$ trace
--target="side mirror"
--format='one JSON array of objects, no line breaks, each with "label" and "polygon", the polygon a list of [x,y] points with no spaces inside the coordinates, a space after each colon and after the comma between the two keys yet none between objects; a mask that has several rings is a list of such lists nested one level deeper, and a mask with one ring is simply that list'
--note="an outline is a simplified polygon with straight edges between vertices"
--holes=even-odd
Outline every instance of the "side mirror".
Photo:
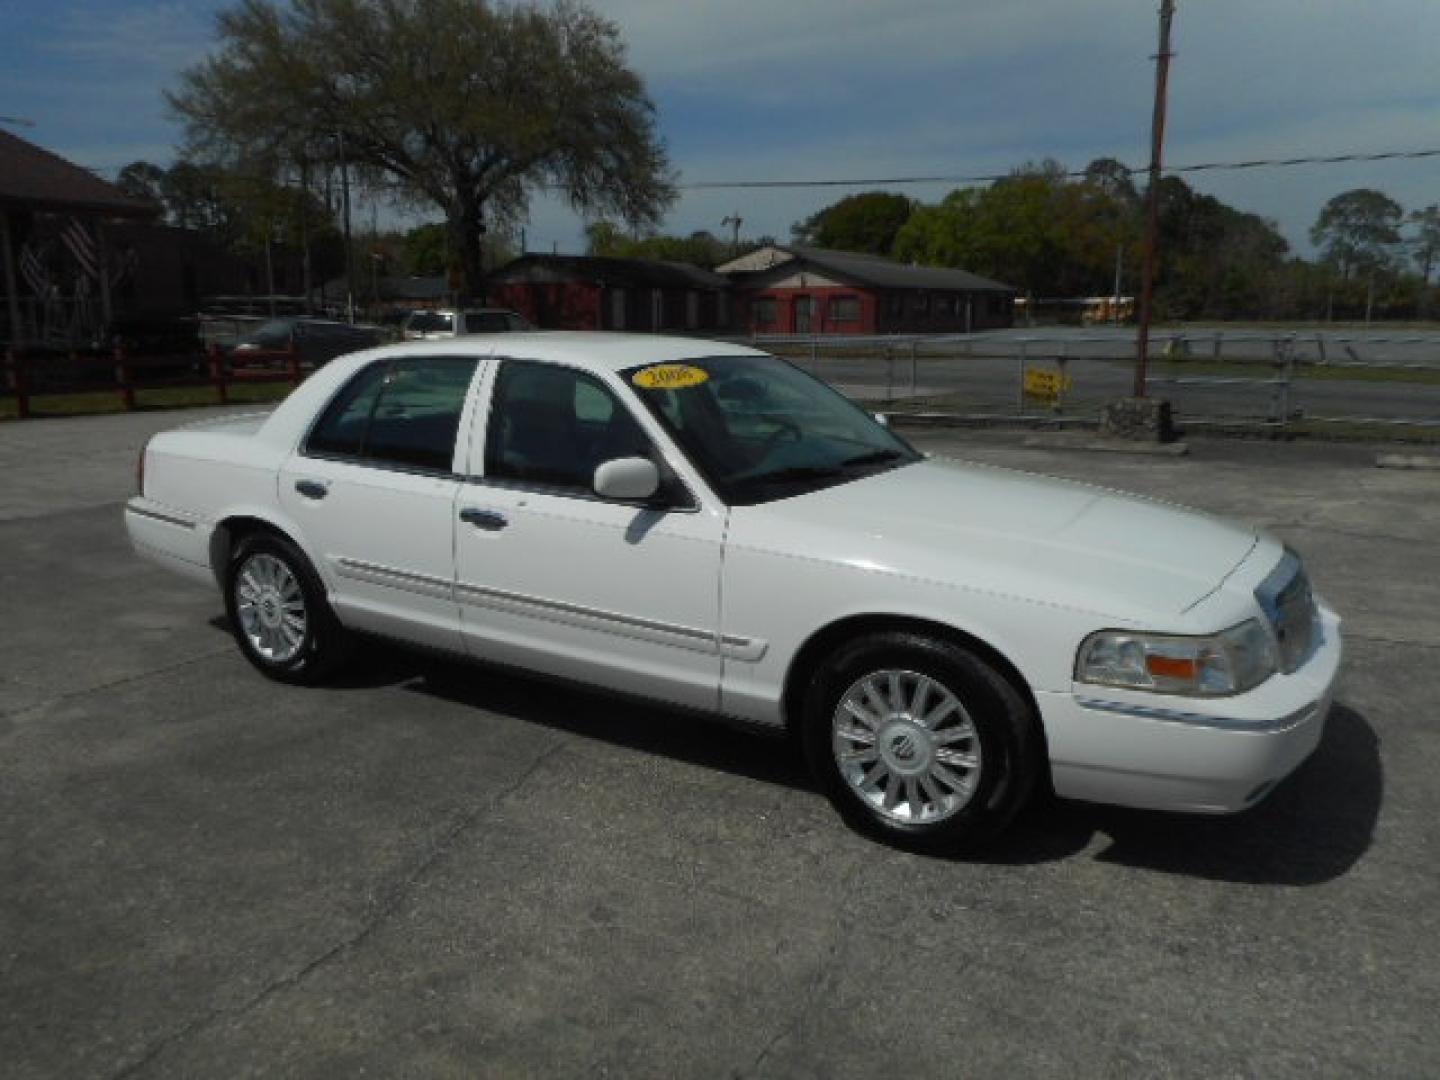
[{"label": "side mirror", "polygon": [[624,501],[650,500],[659,489],[660,478],[658,469],[654,462],[642,457],[626,457],[603,462],[596,468],[593,479],[593,487],[596,494],[605,499]]},{"label": "side mirror", "polygon": [[889,426],[889,419],[887,415],[883,413],[873,413],[873,418],[880,426],[888,428]]}]

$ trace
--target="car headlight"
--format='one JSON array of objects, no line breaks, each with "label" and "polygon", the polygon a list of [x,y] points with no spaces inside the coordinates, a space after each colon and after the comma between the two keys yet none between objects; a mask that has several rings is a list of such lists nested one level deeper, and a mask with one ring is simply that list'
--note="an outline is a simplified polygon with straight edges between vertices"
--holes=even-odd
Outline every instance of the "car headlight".
[{"label": "car headlight", "polygon": [[1274,674],[1279,666],[1272,637],[1259,619],[1252,619],[1212,636],[1197,637],[1114,631],[1103,631],[1090,635],[1083,643],[1076,658],[1075,679],[1081,682],[1179,695],[1218,696],[1238,694],[1255,687]]}]

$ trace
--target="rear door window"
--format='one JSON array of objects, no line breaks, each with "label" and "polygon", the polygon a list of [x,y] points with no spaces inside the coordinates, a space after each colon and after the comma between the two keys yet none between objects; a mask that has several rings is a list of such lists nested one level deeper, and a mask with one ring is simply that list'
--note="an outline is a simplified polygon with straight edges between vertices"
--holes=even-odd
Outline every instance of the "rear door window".
[{"label": "rear door window", "polygon": [[327,409],[307,442],[306,453],[346,457],[382,466],[450,473],[460,419],[478,360],[472,357],[402,358],[375,364],[358,373]]}]

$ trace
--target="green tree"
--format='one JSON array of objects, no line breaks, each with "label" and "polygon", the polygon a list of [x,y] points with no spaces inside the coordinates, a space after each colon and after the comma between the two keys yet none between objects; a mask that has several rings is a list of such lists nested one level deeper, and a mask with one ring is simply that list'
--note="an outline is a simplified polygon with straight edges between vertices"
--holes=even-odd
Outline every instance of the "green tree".
[{"label": "green tree", "polygon": [[560,190],[576,210],[609,212],[637,225],[653,225],[674,197],[665,151],[655,131],[654,109],[641,80],[627,65],[617,26],[573,0],[561,0],[549,7],[451,0],[244,0],[219,15],[219,50],[184,73],[169,103],[185,124],[189,148],[222,162],[339,144],[346,158],[388,179],[401,199],[437,207],[444,213],[468,298],[483,295],[482,238],[488,229],[511,225],[525,213],[531,193],[546,185]]},{"label": "green tree", "polygon": [[117,186],[130,195],[147,200],[164,208],[166,204],[166,169],[150,162],[141,160],[130,163],[120,169],[116,179]]},{"label": "green tree", "polygon": [[630,236],[614,223],[601,220],[586,226],[587,254],[594,256],[653,259],[663,261],[685,263],[709,269],[729,259],[731,255],[729,246],[707,230],[700,230],[683,237],[663,234],[654,234],[637,238]]},{"label": "green tree", "polygon": [[1419,269],[1423,285],[1428,288],[1435,265],[1440,256],[1440,205],[1432,205],[1413,212],[1409,215],[1408,221],[1417,227],[1417,233],[1412,250],[1412,257]]},{"label": "green tree", "polygon": [[1399,242],[1398,228],[1403,216],[1403,207],[1378,190],[1361,188],[1344,192],[1330,199],[1322,209],[1310,231],[1311,241],[1322,251],[1324,258],[1338,269],[1343,281],[1358,273],[1371,273],[1393,262],[1388,247]]},{"label": "green tree", "polygon": [[847,196],[791,227],[795,242],[826,248],[882,255],[891,254],[898,233],[908,220],[916,204],[903,195],[877,191]]},{"label": "green tree", "polygon": [[447,275],[451,266],[448,243],[448,230],[445,224],[440,222],[432,222],[419,225],[409,230],[404,236],[403,245],[405,265],[409,275],[432,277]]}]

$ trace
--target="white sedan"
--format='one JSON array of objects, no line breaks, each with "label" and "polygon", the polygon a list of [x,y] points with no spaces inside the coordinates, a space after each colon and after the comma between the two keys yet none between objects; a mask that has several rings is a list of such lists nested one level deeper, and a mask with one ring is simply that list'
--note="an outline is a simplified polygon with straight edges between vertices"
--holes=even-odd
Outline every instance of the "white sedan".
[{"label": "white sedan", "polygon": [[240,651],[261,672],[280,681],[311,683],[337,670],[357,633],[406,641],[793,732],[824,790],[850,822],[904,846],[955,850],[996,834],[1035,792],[1139,807],[1221,814],[1255,805],[1319,743],[1342,655],[1336,615],[1312,595],[1301,560],[1264,532],[1107,490],[927,456],[821,382],[776,357],[737,345],[637,335],[546,333],[392,346],[343,357],[315,374],[270,415],[210,422],[155,436],[141,455],[141,490],[125,509],[129,534],[140,553],[221,588]]}]

